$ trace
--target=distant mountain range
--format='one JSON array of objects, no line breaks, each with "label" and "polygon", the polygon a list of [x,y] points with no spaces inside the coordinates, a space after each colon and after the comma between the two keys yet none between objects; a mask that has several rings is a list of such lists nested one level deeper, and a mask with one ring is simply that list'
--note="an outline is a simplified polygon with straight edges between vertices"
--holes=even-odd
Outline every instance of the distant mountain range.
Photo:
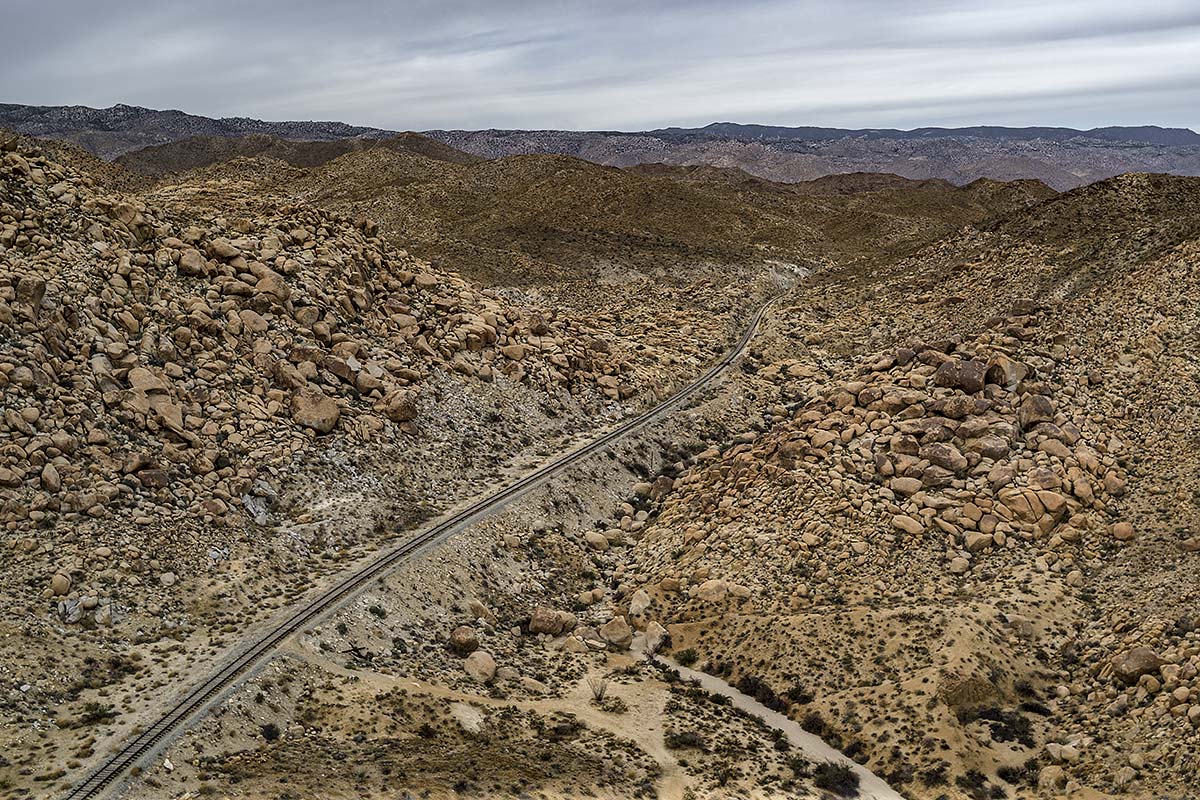
[{"label": "distant mountain range", "polygon": [[696,136],[742,140],[782,140],[825,141],[849,138],[858,138],[910,140],[944,138],[973,138],[1021,141],[1043,140],[1061,142],[1073,139],[1088,139],[1117,142],[1132,142],[1161,145],[1200,145],[1200,134],[1185,128],[1163,128],[1156,126],[1113,126],[1083,130],[1060,127],[1029,127],[977,126],[956,128],[926,127],[909,130],[887,129],[847,129],[804,126],[790,127],[718,122],[699,128],[681,128],[673,127],[648,131],[652,135],[668,138]]},{"label": "distant mountain range", "polygon": [[[941,178],[961,185],[983,177],[1003,180],[1038,179],[1061,191],[1126,172],[1158,172],[1200,176],[1200,133],[1185,129],[1150,126],[1094,128],[1086,131],[1059,127],[1010,127],[922,128],[912,130],[787,127],[718,122],[699,128],[667,128],[643,132],[532,130],[433,130],[425,135],[464,152],[487,159],[525,154],[564,154],[607,165],[626,167],[646,163],[739,168],[752,175],[780,182],[806,181],[827,175],[857,172],[890,173],[913,179]],[[173,110],[164,111],[124,105],[99,110],[83,106],[35,106],[0,103],[0,125],[33,136],[71,141],[108,160],[148,147],[198,137],[240,137],[257,133],[295,141],[334,141],[348,139],[390,139],[397,131],[333,122],[294,121],[270,122],[241,117],[215,119]]]},{"label": "distant mountain range", "polygon": [[80,106],[34,106],[14,104],[0,104],[0,127],[5,127],[31,136],[71,141],[108,160],[141,148],[198,136],[234,137],[258,133],[302,141],[329,141],[356,137],[385,138],[394,136],[395,132],[377,128],[354,126],[339,122],[319,122],[303,121],[271,122],[239,117],[215,119],[174,110],[157,110],[122,104],[103,109]]}]

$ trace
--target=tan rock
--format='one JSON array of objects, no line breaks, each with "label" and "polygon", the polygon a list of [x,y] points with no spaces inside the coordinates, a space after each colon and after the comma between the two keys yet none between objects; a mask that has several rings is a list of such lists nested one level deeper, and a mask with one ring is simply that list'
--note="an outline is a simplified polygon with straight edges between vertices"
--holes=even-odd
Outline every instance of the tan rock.
[{"label": "tan rock", "polygon": [[464,659],[464,669],[469,676],[478,683],[486,684],[491,682],[496,677],[497,666],[493,656],[486,651],[476,650]]},{"label": "tan rock", "polygon": [[1114,539],[1118,541],[1129,541],[1133,539],[1135,535],[1132,524],[1128,522],[1119,522],[1112,525],[1111,529],[1111,533]]},{"label": "tan rock", "polygon": [[1157,673],[1161,666],[1166,663],[1150,647],[1137,647],[1114,656],[1111,660],[1114,676],[1127,685],[1134,685],[1142,675]]},{"label": "tan rock", "polygon": [[893,491],[905,497],[909,497],[919,492],[923,489],[923,484],[919,479],[911,477],[896,477],[891,479],[890,484]]},{"label": "tan rock", "polygon": [[336,427],[340,414],[340,408],[336,402],[319,391],[306,389],[294,394],[291,405],[292,419],[297,424],[311,429],[320,434],[326,434],[330,432]]},{"label": "tan rock", "polygon": [[53,464],[46,464],[41,471],[40,481],[43,489],[48,492],[53,494],[57,493],[61,490],[62,486],[61,478],[57,469]]},{"label": "tan rock", "polygon": [[632,642],[633,631],[625,617],[617,615],[599,628],[599,634],[607,642],[620,649],[627,649]]},{"label": "tan rock", "polygon": [[729,587],[726,581],[719,579],[710,579],[705,581],[693,589],[693,596],[704,602],[718,602],[725,599],[729,591]]},{"label": "tan rock", "polygon": [[562,632],[564,622],[559,617],[555,610],[542,606],[537,606],[532,613],[528,626],[530,633],[556,635]]}]

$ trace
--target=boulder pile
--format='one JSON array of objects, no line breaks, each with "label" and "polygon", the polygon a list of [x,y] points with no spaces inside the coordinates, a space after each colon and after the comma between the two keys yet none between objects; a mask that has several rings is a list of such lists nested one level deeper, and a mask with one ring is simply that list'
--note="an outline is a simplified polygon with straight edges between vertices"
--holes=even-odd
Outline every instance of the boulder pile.
[{"label": "boulder pile", "polygon": [[[622,363],[602,334],[573,319],[484,291],[383,244],[372,223],[259,196],[244,202],[242,216],[225,216],[185,192],[139,197],[110,194],[88,176],[51,159],[34,145],[9,137],[0,158],[0,518],[10,550],[41,578],[46,595],[74,600],[72,582],[93,565],[129,564],[137,574],[154,572],[146,547],[125,537],[108,556],[73,547],[52,554],[41,531],[76,531],[82,521],[129,528],[190,520],[208,527],[239,526],[255,518],[270,487],[263,479],[336,442],[352,447],[396,446],[444,423],[424,389],[431,379],[522,387],[551,405],[596,406],[629,396]],[[236,194],[236,185],[215,183],[204,192]]]}]

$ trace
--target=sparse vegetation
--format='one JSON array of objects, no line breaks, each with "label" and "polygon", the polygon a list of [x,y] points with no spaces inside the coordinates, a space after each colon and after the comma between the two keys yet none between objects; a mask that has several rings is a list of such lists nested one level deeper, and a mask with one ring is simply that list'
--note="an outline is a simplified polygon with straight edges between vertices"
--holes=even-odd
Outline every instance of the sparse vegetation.
[{"label": "sparse vegetation", "polygon": [[813,770],[813,784],[819,788],[832,792],[838,796],[850,798],[858,796],[860,781],[859,777],[848,765],[825,762],[817,765]]}]

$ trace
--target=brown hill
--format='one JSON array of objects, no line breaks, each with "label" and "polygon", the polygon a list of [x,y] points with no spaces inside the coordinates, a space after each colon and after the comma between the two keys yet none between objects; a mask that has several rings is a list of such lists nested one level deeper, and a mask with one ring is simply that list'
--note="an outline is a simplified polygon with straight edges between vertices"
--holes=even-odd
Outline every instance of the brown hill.
[{"label": "brown hill", "polygon": [[722,274],[771,261],[810,265],[857,259],[881,249],[895,253],[922,244],[957,228],[1053,195],[1046,187],[1034,184],[954,186],[942,181],[863,183],[853,191],[810,192],[806,185],[775,184],[736,170],[658,166],[621,170],[563,156],[519,156],[466,165],[436,165],[404,153],[353,153],[320,166],[292,187],[295,192],[348,213],[366,213],[424,256],[488,282],[528,283],[553,279],[591,279],[615,264],[678,282],[702,274]]},{"label": "brown hill", "polygon": [[407,132],[384,139],[350,138],[327,141],[295,141],[268,134],[252,134],[238,137],[200,136],[148,147],[118,156],[116,163],[135,173],[155,177],[177,172],[183,172],[242,157],[261,157],[277,159],[295,166],[306,167],[318,166],[345,154],[378,148],[419,155],[433,160],[467,164],[482,160],[419,134]]},{"label": "brown hill", "polygon": [[1132,173],[1091,184],[1031,206],[1019,212],[1000,217],[982,226],[984,230],[1018,238],[1055,252],[1055,262],[1073,265],[1104,263],[1120,256],[1142,260],[1153,258],[1200,233],[1200,179],[1161,174]]}]

